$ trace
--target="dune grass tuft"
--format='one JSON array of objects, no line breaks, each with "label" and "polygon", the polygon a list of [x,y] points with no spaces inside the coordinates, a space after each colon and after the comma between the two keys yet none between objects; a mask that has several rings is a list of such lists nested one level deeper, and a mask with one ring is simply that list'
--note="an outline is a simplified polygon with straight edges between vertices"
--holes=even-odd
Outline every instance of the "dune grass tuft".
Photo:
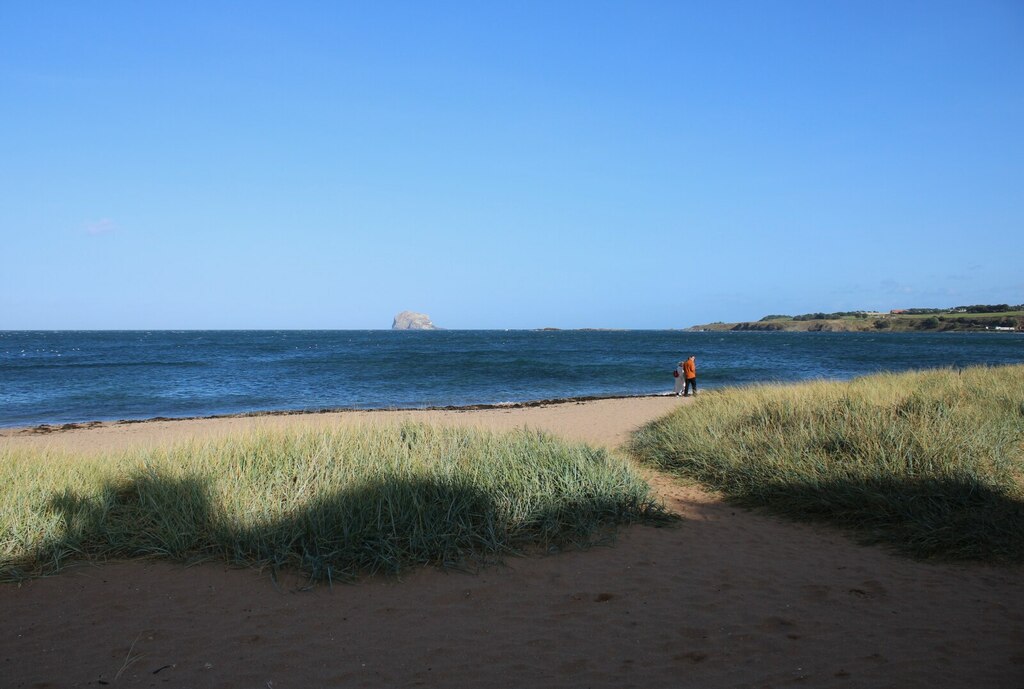
[{"label": "dune grass tuft", "polygon": [[181,561],[219,560],[246,565],[298,568],[321,580],[347,579],[363,573],[396,572],[413,565],[460,566],[493,559],[525,547],[587,544],[607,534],[608,526],[632,522],[663,522],[670,518],[625,460],[603,451],[527,431],[504,434],[409,424],[377,427],[345,427],[323,432],[258,432],[214,442],[198,443],[113,457],[76,457],[39,451],[0,454],[0,581],[53,573],[73,559],[158,557]]},{"label": "dune grass tuft", "polygon": [[640,461],[709,486],[740,505],[759,507],[798,519],[821,520],[852,530],[865,542],[883,543],[918,558],[1024,562],[1024,365],[875,375],[850,381],[738,388],[704,393],[693,403],[636,431],[628,448]]}]

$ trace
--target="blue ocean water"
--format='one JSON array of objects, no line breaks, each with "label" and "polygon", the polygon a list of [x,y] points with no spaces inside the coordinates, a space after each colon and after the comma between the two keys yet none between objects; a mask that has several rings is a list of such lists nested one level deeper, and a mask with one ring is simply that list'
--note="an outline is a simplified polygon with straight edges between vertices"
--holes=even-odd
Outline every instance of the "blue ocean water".
[{"label": "blue ocean water", "polygon": [[0,336],[0,427],[105,420],[214,415],[269,410],[412,407],[487,404],[570,397],[656,394],[671,390],[673,365],[691,353],[697,356],[699,384],[706,388],[771,381],[795,381],[815,378],[844,379],[879,371],[1024,362],[1024,337],[1011,333],[798,333],[639,331],[1,331]]}]

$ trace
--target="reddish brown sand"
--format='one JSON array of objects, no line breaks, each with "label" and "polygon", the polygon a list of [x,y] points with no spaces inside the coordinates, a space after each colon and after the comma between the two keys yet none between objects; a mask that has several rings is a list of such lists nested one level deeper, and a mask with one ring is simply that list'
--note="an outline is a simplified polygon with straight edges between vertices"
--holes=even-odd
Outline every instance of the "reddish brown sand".
[{"label": "reddish brown sand", "polygon": [[[795,524],[730,507],[702,492],[654,476],[656,487],[686,520],[674,528],[635,527],[621,531],[614,546],[542,557],[516,558],[474,574],[419,570],[404,577],[306,589],[296,578],[274,582],[269,574],[210,565],[189,568],[160,562],[80,565],[58,576],[0,588],[0,687],[128,686],[301,688],[312,687],[1024,687],[1024,569],[925,564],[859,545],[826,528]],[[434,421],[503,428],[524,424],[607,445],[620,444],[630,429],[680,403],[679,399],[653,398],[557,405],[528,409],[413,413]],[[275,425],[371,422],[400,414],[374,413],[112,425],[48,434],[0,433],[0,447],[42,442],[85,452],[213,435],[253,424]]]}]

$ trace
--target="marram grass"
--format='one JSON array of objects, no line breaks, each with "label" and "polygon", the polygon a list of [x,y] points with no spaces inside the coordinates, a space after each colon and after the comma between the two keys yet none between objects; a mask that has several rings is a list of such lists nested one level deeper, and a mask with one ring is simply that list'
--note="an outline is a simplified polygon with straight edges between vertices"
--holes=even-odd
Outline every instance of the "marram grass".
[{"label": "marram grass", "polygon": [[865,542],[885,543],[906,554],[922,558],[1016,562],[1024,561],[1024,365],[874,375],[850,381],[749,387],[702,393],[694,402],[636,431],[628,448],[641,461],[711,487],[740,505],[761,507],[793,518],[825,521],[853,531]]},{"label": "marram grass", "polygon": [[454,566],[493,559],[525,547],[586,544],[606,535],[609,526],[633,522],[664,522],[670,518],[626,461],[602,450],[523,430],[504,434],[407,424],[298,432],[258,432],[229,439],[112,457],[84,458],[33,451],[0,453],[0,581],[53,573],[73,559],[159,557],[182,561],[219,560],[246,565],[299,568],[317,579],[348,579],[361,573],[396,572],[421,563]]}]

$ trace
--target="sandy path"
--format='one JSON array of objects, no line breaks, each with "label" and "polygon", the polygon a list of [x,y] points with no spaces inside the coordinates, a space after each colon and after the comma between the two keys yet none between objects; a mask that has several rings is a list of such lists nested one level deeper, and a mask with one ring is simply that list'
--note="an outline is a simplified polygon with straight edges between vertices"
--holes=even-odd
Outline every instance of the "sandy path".
[{"label": "sandy path", "polygon": [[[302,590],[294,580],[275,586],[266,574],[208,565],[189,569],[166,563],[126,563],[78,567],[59,576],[0,589],[0,687],[143,686],[232,687],[404,686],[453,687],[1024,687],[1024,570],[923,564],[857,545],[831,530],[786,522],[726,506],[702,492],[658,479],[658,488],[687,520],[674,529],[639,527],[622,531],[614,546],[543,557],[513,559],[474,575],[420,569],[400,580],[371,579],[355,585]],[[605,444],[621,443],[630,429],[678,404],[679,400],[648,398],[521,409],[442,413],[435,421],[503,428],[523,424]],[[225,431],[215,423],[198,421],[108,427],[31,437],[5,433],[0,446],[37,442],[72,448],[124,447]],[[234,423],[335,423],[327,418],[214,419]]]}]

